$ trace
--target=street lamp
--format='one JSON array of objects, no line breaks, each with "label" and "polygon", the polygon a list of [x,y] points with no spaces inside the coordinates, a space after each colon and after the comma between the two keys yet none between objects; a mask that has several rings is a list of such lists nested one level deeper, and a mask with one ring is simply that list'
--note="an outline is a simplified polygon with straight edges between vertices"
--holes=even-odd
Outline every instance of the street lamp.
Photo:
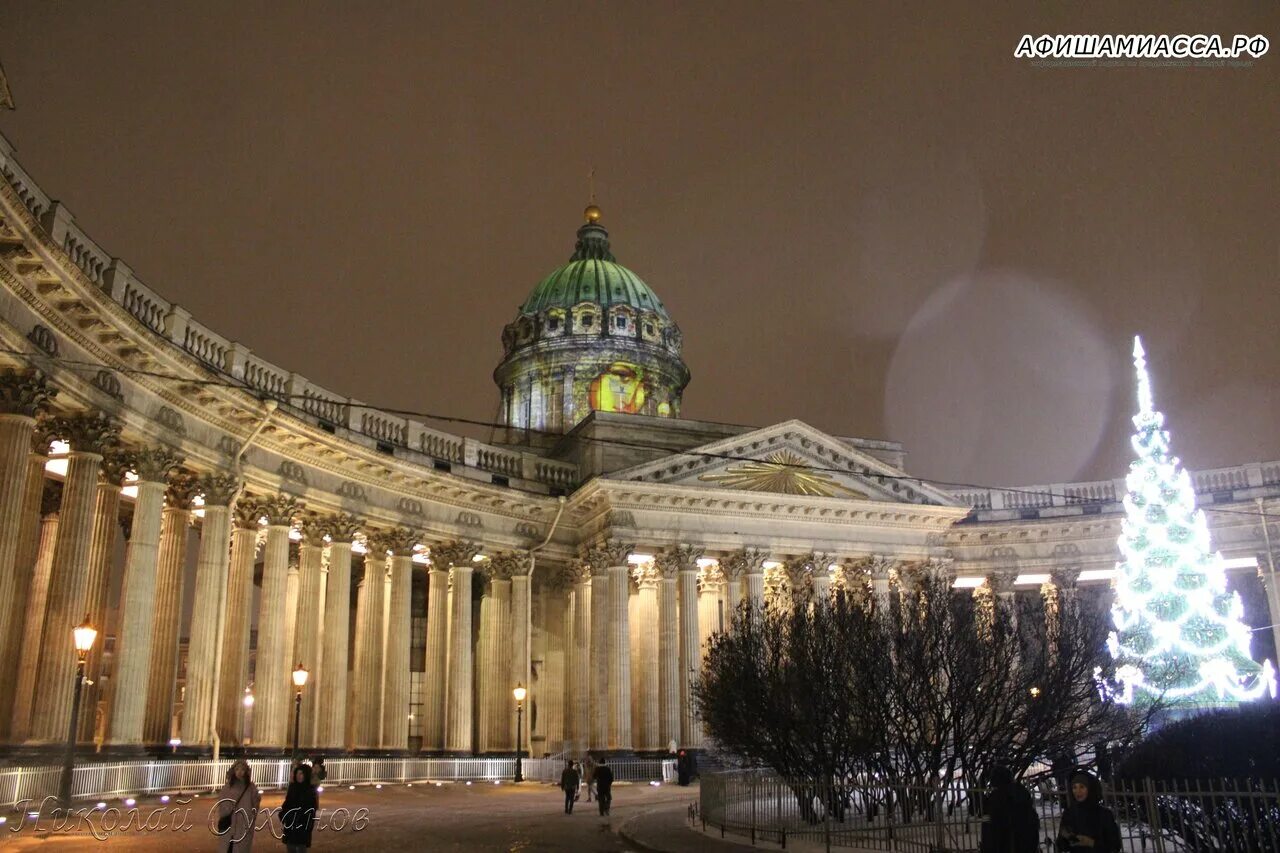
[{"label": "street lamp", "polygon": [[517,734],[514,782],[518,783],[523,781],[522,764],[522,725],[523,703],[528,692],[519,682],[513,692],[517,705]]},{"label": "street lamp", "polygon": [[294,733],[291,763],[297,764],[298,752],[302,691],[308,679],[309,672],[300,661],[292,674],[293,682],[296,688],[295,697],[295,710]]},{"label": "street lamp", "polygon": [[89,618],[87,614],[84,621],[73,629],[74,646],[77,653],[77,671],[68,734],[59,786],[59,804],[67,808],[70,803],[74,756],[78,726],[78,720],[87,656],[96,639],[98,631],[89,624]]}]

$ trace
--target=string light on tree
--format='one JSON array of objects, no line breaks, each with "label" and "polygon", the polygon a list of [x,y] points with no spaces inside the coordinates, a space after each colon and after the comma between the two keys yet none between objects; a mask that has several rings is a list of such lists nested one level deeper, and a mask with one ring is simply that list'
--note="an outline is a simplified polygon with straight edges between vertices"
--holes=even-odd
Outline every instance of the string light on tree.
[{"label": "string light on tree", "polygon": [[1243,607],[1238,595],[1227,591],[1222,555],[1212,551],[1206,518],[1195,506],[1195,492],[1189,475],[1170,453],[1169,433],[1163,429],[1163,415],[1155,408],[1141,340],[1135,337],[1134,352],[1139,408],[1133,420],[1136,430],[1131,440],[1136,457],[1128,472],[1114,605],[1111,611],[1115,628],[1108,640],[1125,704],[1162,697],[1176,707],[1220,706],[1277,694],[1275,672],[1269,660],[1260,665],[1250,656],[1251,631],[1243,620]]}]

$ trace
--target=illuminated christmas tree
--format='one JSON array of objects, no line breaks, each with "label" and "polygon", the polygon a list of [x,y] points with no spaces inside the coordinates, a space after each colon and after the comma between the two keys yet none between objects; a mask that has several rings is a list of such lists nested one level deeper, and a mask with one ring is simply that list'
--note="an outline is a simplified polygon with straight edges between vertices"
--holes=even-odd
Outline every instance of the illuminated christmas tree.
[{"label": "illuminated christmas tree", "polygon": [[1131,441],[1136,457],[1126,478],[1125,517],[1119,542],[1121,561],[1117,564],[1115,598],[1112,613],[1115,630],[1108,639],[1125,703],[1148,701],[1161,696],[1175,708],[1224,706],[1276,693],[1276,680],[1271,661],[1258,665],[1250,656],[1251,629],[1243,621],[1243,607],[1238,595],[1228,592],[1222,556],[1212,550],[1205,514],[1196,508],[1193,484],[1177,458],[1170,455],[1169,433],[1163,429],[1163,415],[1155,409],[1141,341],[1135,337],[1134,357],[1138,383],[1138,412],[1133,419],[1136,431]]}]

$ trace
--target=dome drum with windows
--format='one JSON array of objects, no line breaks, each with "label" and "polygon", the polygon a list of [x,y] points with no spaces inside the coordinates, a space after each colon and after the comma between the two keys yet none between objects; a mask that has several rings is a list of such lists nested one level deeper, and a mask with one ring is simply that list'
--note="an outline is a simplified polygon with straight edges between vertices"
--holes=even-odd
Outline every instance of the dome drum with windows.
[{"label": "dome drum with windows", "polygon": [[520,308],[517,318],[503,330],[504,358],[493,375],[501,393],[501,419],[511,429],[566,433],[593,410],[677,418],[690,374],[681,357],[681,332],[657,296],[635,273],[618,263],[611,251],[608,231],[600,223],[600,209],[592,203],[584,213],[587,222],[578,229],[575,250],[569,261],[541,280]]}]

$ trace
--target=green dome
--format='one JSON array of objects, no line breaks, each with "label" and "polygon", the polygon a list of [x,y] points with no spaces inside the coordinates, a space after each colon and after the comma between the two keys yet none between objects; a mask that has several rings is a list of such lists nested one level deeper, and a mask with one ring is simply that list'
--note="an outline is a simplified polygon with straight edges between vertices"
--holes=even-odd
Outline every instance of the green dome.
[{"label": "green dome", "polygon": [[605,308],[616,305],[627,305],[638,311],[651,311],[666,319],[670,319],[665,308],[654,292],[633,272],[617,263],[610,251],[607,231],[599,223],[589,222],[579,229],[577,245],[570,261],[554,271],[538,284],[520,309],[523,315],[535,315],[552,308],[568,309],[580,303],[589,302]]}]

